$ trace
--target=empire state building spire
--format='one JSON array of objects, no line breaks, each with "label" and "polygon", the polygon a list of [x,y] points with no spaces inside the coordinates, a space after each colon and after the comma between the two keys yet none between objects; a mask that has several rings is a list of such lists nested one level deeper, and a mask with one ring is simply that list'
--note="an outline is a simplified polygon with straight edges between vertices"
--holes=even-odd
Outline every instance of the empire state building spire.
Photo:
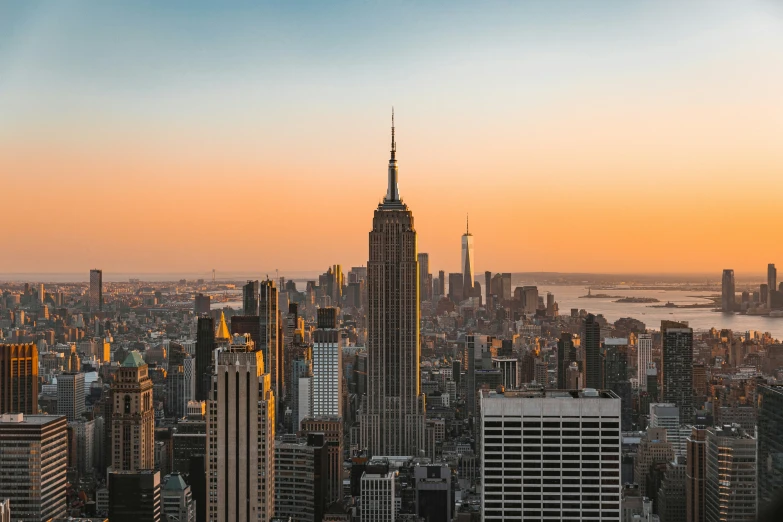
[{"label": "empire state building spire", "polygon": [[387,203],[399,203],[400,201],[397,181],[398,179],[398,172],[396,156],[396,146],[394,120],[394,111],[392,107],[391,147],[388,171],[388,184],[387,193],[384,202]]}]

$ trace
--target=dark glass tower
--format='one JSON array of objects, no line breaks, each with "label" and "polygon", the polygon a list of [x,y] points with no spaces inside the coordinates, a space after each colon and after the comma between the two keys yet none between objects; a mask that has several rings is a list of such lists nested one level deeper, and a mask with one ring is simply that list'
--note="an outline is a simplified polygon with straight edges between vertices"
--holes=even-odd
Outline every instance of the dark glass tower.
[{"label": "dark glass tower", "polygon": [[680,423],[685,424],[692,424],[694,419],[693,396],[693,331],[687,324],[671,321],[662,321],[661,325],[662,341],[662,402],[675,404],[680,409]]},{"label": "dark glass tower", "polygon": [[561,335],[557,345],[557,388],[562,390],[567,388],[566,372],[571,362],[576,361],[576,351],[571,334],[564,331]]},{"label": "dark glass tower", "polygon": [[584,352],[585,364],[585,387],[599,389],[603,387],[601,346],[600,331],[600,325],[593,314],[588,314],[584,322],[582,344]]},{"label": "dark glass tower", "polygon": [[215,347],[215,338],[214,319],[210,317],[199,317],[197,323],[196,346],[196,395],[195,399],[198,401],[205,401],[208,399],[209,386],[211,379],[211,372],[209,369],[213,364],[213,354]]}]

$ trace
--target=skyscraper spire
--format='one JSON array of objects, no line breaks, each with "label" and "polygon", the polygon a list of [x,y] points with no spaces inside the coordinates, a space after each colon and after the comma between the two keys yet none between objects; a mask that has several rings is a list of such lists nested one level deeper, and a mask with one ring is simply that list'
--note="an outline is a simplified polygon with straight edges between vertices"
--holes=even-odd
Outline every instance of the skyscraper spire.
[{"label": "skyscraper spire", "polygon": [[469,214],[466,214],[466,235],[470,235],[469,232]]},{"label": "skyscraper spire", "polygon": [[392,107],[392,124],[391,131],[392,135],[391,152],[388,169],[388,184],[387,193],[384,201],[386,204],[391,203],[398,204],[400,201],[397,182],[398,174],[396,158],[396,146],[394,120],[394,111]]}]

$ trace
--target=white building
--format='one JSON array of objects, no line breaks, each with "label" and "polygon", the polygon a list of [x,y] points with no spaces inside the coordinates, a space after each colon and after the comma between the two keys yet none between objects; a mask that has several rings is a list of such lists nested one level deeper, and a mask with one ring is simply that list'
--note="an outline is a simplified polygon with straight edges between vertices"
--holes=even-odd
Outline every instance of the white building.
[{"label": "white building", "polygon": [[638,338],[637,361],[637,373],[640,377],[639,387],[643,391],[647,391],[646,372],[649,365],[652,361],[652,346],[653,340],[651,334],[640,334]]},{"label": "white building", "polygon": [[650,405],[650,415],[649,428],[662,428],[666,429],[667,437],[667,441],[671,443],[675,455],[684,456],[686,451],[686,439],[691,433],[691,429],[686,427],[681,427],[679,409],[676,405],[669,403],[654,403]]},{"label": "white building", "polygon": [[395,496],[395,473],[388,470],[388,464],[375,463],[371,461],[361,478],[361,495],[360,500],[361,522],[394,522],[396,517]]},{"label": "white building", "polygon": [[82,414],[85,410],[85,396],[84,373],[62,373],[57,378],[57,404],[58,414],[65,416],[69,422],[81,419]]},{"label": "white building", "polygon": [[318,309],[318,327],[315,331],[312,352],[312,417],[333,417],[342,416],[342,357],[340,341],[340,334],[336,322],[336,309],[332,308]]},{"label": "white building", "polygon": [[621,401],[613,392],[586,389],[581,391],[508,392],[504,394],[486,393],[481,394],[481,435],[480,446],[483,484],[482,491],[482,521],[521,520],[531,517],[537,520],[583,520],[620,521]]}]

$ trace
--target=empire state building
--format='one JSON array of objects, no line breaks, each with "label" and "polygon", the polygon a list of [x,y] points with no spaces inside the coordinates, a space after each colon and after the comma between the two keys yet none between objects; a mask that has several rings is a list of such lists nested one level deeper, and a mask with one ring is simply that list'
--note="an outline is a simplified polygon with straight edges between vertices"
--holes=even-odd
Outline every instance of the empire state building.
[{"label": "empire state building", "polygon": [[425,413],[425,402],[420,390],[420,329],[417,240],[412,213],[400,198],[397,185],[398,173],[394,132],[394,120],[392,115],[392,132],[391,155],[388,168],[388,186],[386,196],[375,211],[372,230],[369,234],[368,288],[368,394],[360,420],[362,444],[372,456],[404,455],[417,456],[424,445]]}]

